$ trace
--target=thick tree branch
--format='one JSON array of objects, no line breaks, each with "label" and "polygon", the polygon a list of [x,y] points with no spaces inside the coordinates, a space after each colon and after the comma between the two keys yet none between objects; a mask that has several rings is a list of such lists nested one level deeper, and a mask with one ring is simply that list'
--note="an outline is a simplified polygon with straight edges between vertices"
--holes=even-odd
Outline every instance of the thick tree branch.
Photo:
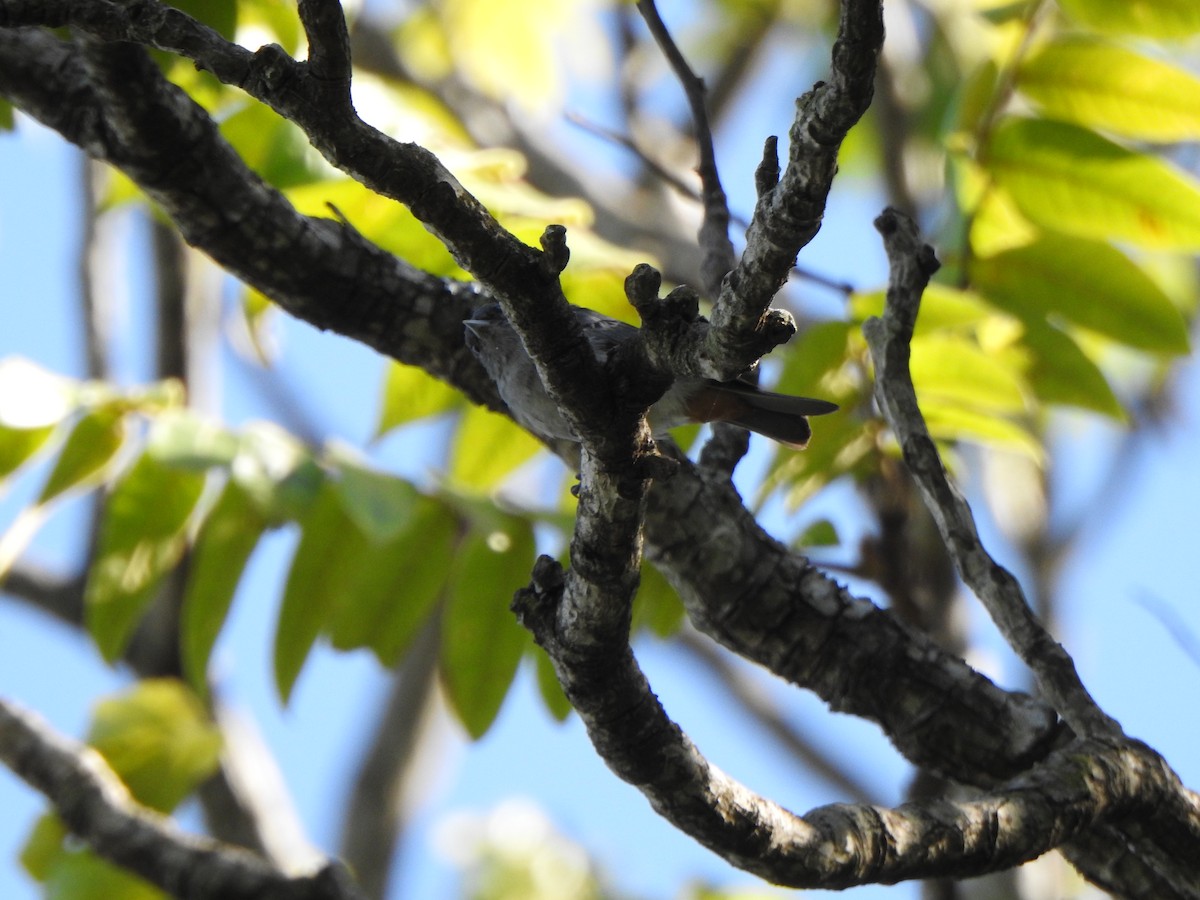
[{"label": "thick tree branch", "polygon": [[362,897],[341,868],[334,864],[311,876],[289,878],[259,858],[208,839],[187,835],[174,828],[169,821],[137,805],[97,752],[53,732],[44,721],[4,700],[0,700],[0,758],[16,774],[47,797],[66,826],[102,857],[134,873],[175,896],[219,900],[277,898],[281,900],[347,900]]},{"label": "thick tree branch", "polygon": [[[993,785],[1045,756],[1057,736],[1053,713],[1040,703],[1002,691],[868,603],[857,600],[763,535],[730,488],[685,465],[668,485],[655,485],[650,496],[648,530],[652,555],[678,586],[697,624],[729,646],[814,689],[841,709],[863,712],[882,724],[900,747],[964,781]],[[82,70],[77,50],[42,31],[0,28],[0,92],[94,154],[124,168],[177,221],[190,240],[302,319],[340,332],[439,375],[477,399],[496,397],[482,372],[462,347],[461,318],[479,296],[477,287],[448,285],[410,269],[336,223],[299,217],[279,195],[248,174],[238,157],[206,129],[212,124],[172,88],[158,89],[155,128],[179,129],[184,138],[167,140],[168,153],[150,153],[162,134],[154,130],[130,146],[104,125],[107,111]],[[1188,857],[1161,852],[1180,839],[1175,817],[1188,809],[1178,796],[1173,805],[1139,825],[1106,826],[1091,833],[1077,855],[1085,872],[1131,884],[1166,884],[1170,875],[1149,882],[1147,871]],[[5,0],[0,6],[0,27],[14,11],[58,6]],[[1164,891],[1126,891],[1132,896],[1188,896]],[[1136,841],[1137,853],[1118,852],[1129,841]],[[763,177],[763,196],[775,192]]]},{"label": "thick tree branch", "polygon": [[1073,744],[986,797],[971,802],[931,801],[891,809],[862,805],[836,805],[817,809],[801,817],[754,793],[713,767],[668,716],[652,693],[619,629],[607,633],[580,618],[596,615],[590,604],[581,615],[556,563],[543,556],[531,587],[518,593],[513,606],[551,658],[569,699],[580,715],[599,754],[615,773],[641,790],[658,813],[729,862],[775,883],[789,886],[837,888],[926,877],[978,875],[1029,860],[1087,829],[1100,818],[1153,808],[1179,786],[1154,752],[1136,745]]}]

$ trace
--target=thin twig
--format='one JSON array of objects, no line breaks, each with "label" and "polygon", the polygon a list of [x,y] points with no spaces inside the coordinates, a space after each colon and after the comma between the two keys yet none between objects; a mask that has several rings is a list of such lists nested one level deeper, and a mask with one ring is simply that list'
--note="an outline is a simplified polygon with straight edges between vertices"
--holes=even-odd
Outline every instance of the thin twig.
[{"label": "thin twig", "polygon": [[900,443],[906,463],[923,494],[961,578],[975,592],[1015,653],[1035,674],[1045,697],[1079,735],[1115,737],[1121,735],[1120,726],[1100,709],[1081,682],[1069,654],[1056,643],[1033,614],[1015,577],[992,558],[980,541],[972,513],[964,497],[948,477],[918,405],[908,365],[911,339],[922,293],[938,264],[931,247],[922,244],[915,223],[902,213],[889,208],[876,221],[890,260],[891,274],[884,317],[869,319],[863,327],[876,368],[875,396],[884,415]]},{"label": "thin twig", "polygon": [[703,80],[694,73],[671,36],[657,9],[654,0],[639,0],[637,7],[685,92],[691,113],[699,157],[698,172],[701,181],[704,216],[699,235],[703,258],[701,274],[703,292],[713,299],[719,294],[722,279],[734,266],[736,257],[729,233],[730,215],[726,195],[721,185],[705,100],[706,90]]}]

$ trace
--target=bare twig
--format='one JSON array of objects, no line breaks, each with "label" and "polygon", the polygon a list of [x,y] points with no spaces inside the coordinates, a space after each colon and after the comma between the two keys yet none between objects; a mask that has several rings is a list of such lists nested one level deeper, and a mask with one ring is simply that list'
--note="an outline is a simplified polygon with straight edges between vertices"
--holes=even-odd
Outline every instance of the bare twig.
[{"label": "bare twig", "polygon": [[333,864],[310,876],[289,878],[262,860],[241,850],[178,831],[167,819],[137,805],[119,780],[96,752],[52,731],[43,720],[5,700],[0,700],[0,758],[16,775],[47,796],[67,827],[102,857],[134,873],[175,896],[219,900],[256,900],[268,896],[288,900],[357,900],[362,897],[341,867]]},{"label": "bare twig", "polygon": [[1035,674],[1043,694],[1078,734],[1119,736],[1119,725],[1099,709],[1080,681],[1071,658],[1034,617],[1014,576],[995,561],[982,546],[970,508],[945,471],[918,406],[908,367],[909,347],[922,293],[938,264],[931,248],[922,244],[914,222],[896,210],[887,210],[876,221],[892,266],[884,318],[869,319],[863,327],[876,367],[875,396],[903,450],[905,461],[918,484],[961,577],[978,596],[1011,647]]},{"label": "bare twig", "polygon": [[735,252],[728,235],[730,215],[726,196],[721,184],[715,157],[715,150],[706,107],[706,90],[703,80],[695,74],[674,41],[660,15],[654,0],[638,0],[637,7],[683,88],[689,104],[699,156],[698,172],[701,182],[701,197],[704,214],[699,236],[703,257],[701,272],[701,288],[708,297],[715,298],[720,291],[722,278],[735,266]]}]

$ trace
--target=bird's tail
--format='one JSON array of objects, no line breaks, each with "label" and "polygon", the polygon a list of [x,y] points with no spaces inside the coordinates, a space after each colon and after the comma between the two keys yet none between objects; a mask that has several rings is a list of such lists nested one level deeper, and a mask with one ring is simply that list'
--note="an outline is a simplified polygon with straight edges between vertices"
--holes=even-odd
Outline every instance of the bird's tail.
[{"label": "bird's tail", "polygon": [[690,404],[688,412],[695,419],[701,421],[724,421],[748,429],[792,448],[803,449],[811,438],[811,429],[806,417],[831,413],[839,409],[836,404],[824,400],[780,394],[761,390],[751,385],[738,382],[712,382],[708,383],[709,391],[702,392],[705,399],[700,405],[704,408],[696,409],[697,402]]}]

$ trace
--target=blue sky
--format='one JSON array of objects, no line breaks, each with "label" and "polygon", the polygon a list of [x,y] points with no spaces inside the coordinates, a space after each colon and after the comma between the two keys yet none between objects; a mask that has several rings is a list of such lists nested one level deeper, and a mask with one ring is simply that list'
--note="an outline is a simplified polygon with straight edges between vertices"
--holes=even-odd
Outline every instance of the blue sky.
[{"label": "blue sky", "polygon": [[[1200,635],[1193,561],[1200,482],[1193,463],[1200,440],[1200,371],[1190,362],[1182,378],[1178,412],[1167,431],[1147,441],[1121,474],[1115,504],[1085,535],[1063,576],[1061,606],[1065,642],[1096,699],[1133,734],[1159,748],[1189,784],[1200,784],[1200,727],[1180,698],[1193,697],[1200,670],[1161,621],[1141,601],[1152,597]],[[439,755],[404,858],[400,897],[450,897],[451,875],[432,847],[437,824],[454,811],[484,812],[512,796],[533,798],[561,830],[595,854],[618,888],[640,897],[671,898],[681,883],[708,878],[724,885],[755,885],[658,819],[638,793],[613,777],[593,754],[576,720],[557,725],[543,712],[528,675],[521,677],[491,734],[470,747],[453,721],[442,722]],[[336,846],[336,824],[350,778],[346,753],[367,730],[386,683],[371,656],[319,650],[304,672],[290,707],[281,710],[271,682],[269,652],[281,577],[296,536],[285,532],[268,537],[253,559],[215,658],[219,682],[232,706],[255,718],[276,757],[311,841],[330,851]],[[0,136],[0,248],[0,356],[23,354],[58,372],[80,373],[80,343],[74,296],[78,156],[55,136],[22,121],[17,134]],[[796,767],[745,715],[728,704],[715,684],[685,653],[666,644],[643,640],[636,649],[653,685],[671,714],[719,766],[798,812],[843,798]],[[67,734],[82,734],[93,699],[126,683],[125,676],[106,667],[83,637],[7,601],[0,604],[0,693],[36,709]],[[360,445],[370,436],[383,361],[372,352],[298,323],[284,322],[282,372],[309,400],[330,434]],[[871,725],[828,713],[819,702],[770,681],[767,687],[837,756],[860,763],[888,803],[899,800],[908,769]],[[805,258],[820,259],[823,270],[869,288],[883,276],[882,254],[870,222],[881,203],[870,195],[838,189],[822,233]],[[0,787],[0,896],[17,900],[37,895],[13,859],[42,801],[6,772]],[[1062,489],[1068,498],[1091,496],[1113,443],[1111,430],[1091,419],[1073,417],[1063,422]],[[119,373],[131,382],[145,377],[150,365],[138,341],[145,333],[146,286],[132,263]],[[63,510],[34,544],[35,556],[49,564],[70,564],[80,551],[79,508]],[[222,413],[235,423],[263,414],[262,404],[237,366],[227,365]],[[998,681],[1020,685],[1023,677],[1002,650],[977,605],[970,604],[971,623]],[[395,437],[380,449],[380,460],[398,470],[421,469],[428,457],[410,440]],[[822,510],[852,535],[861,521],[847,493],[823,498]],[[0,499],[0,529],[6,525],[37,482],[33,477]],[[915,887],[866,888],[839,894],[857,899],[916,897]],[[1011,554],[985,520],[985,537],[1002,561]],[[303,363],[320,357],[320,375]]]}]

